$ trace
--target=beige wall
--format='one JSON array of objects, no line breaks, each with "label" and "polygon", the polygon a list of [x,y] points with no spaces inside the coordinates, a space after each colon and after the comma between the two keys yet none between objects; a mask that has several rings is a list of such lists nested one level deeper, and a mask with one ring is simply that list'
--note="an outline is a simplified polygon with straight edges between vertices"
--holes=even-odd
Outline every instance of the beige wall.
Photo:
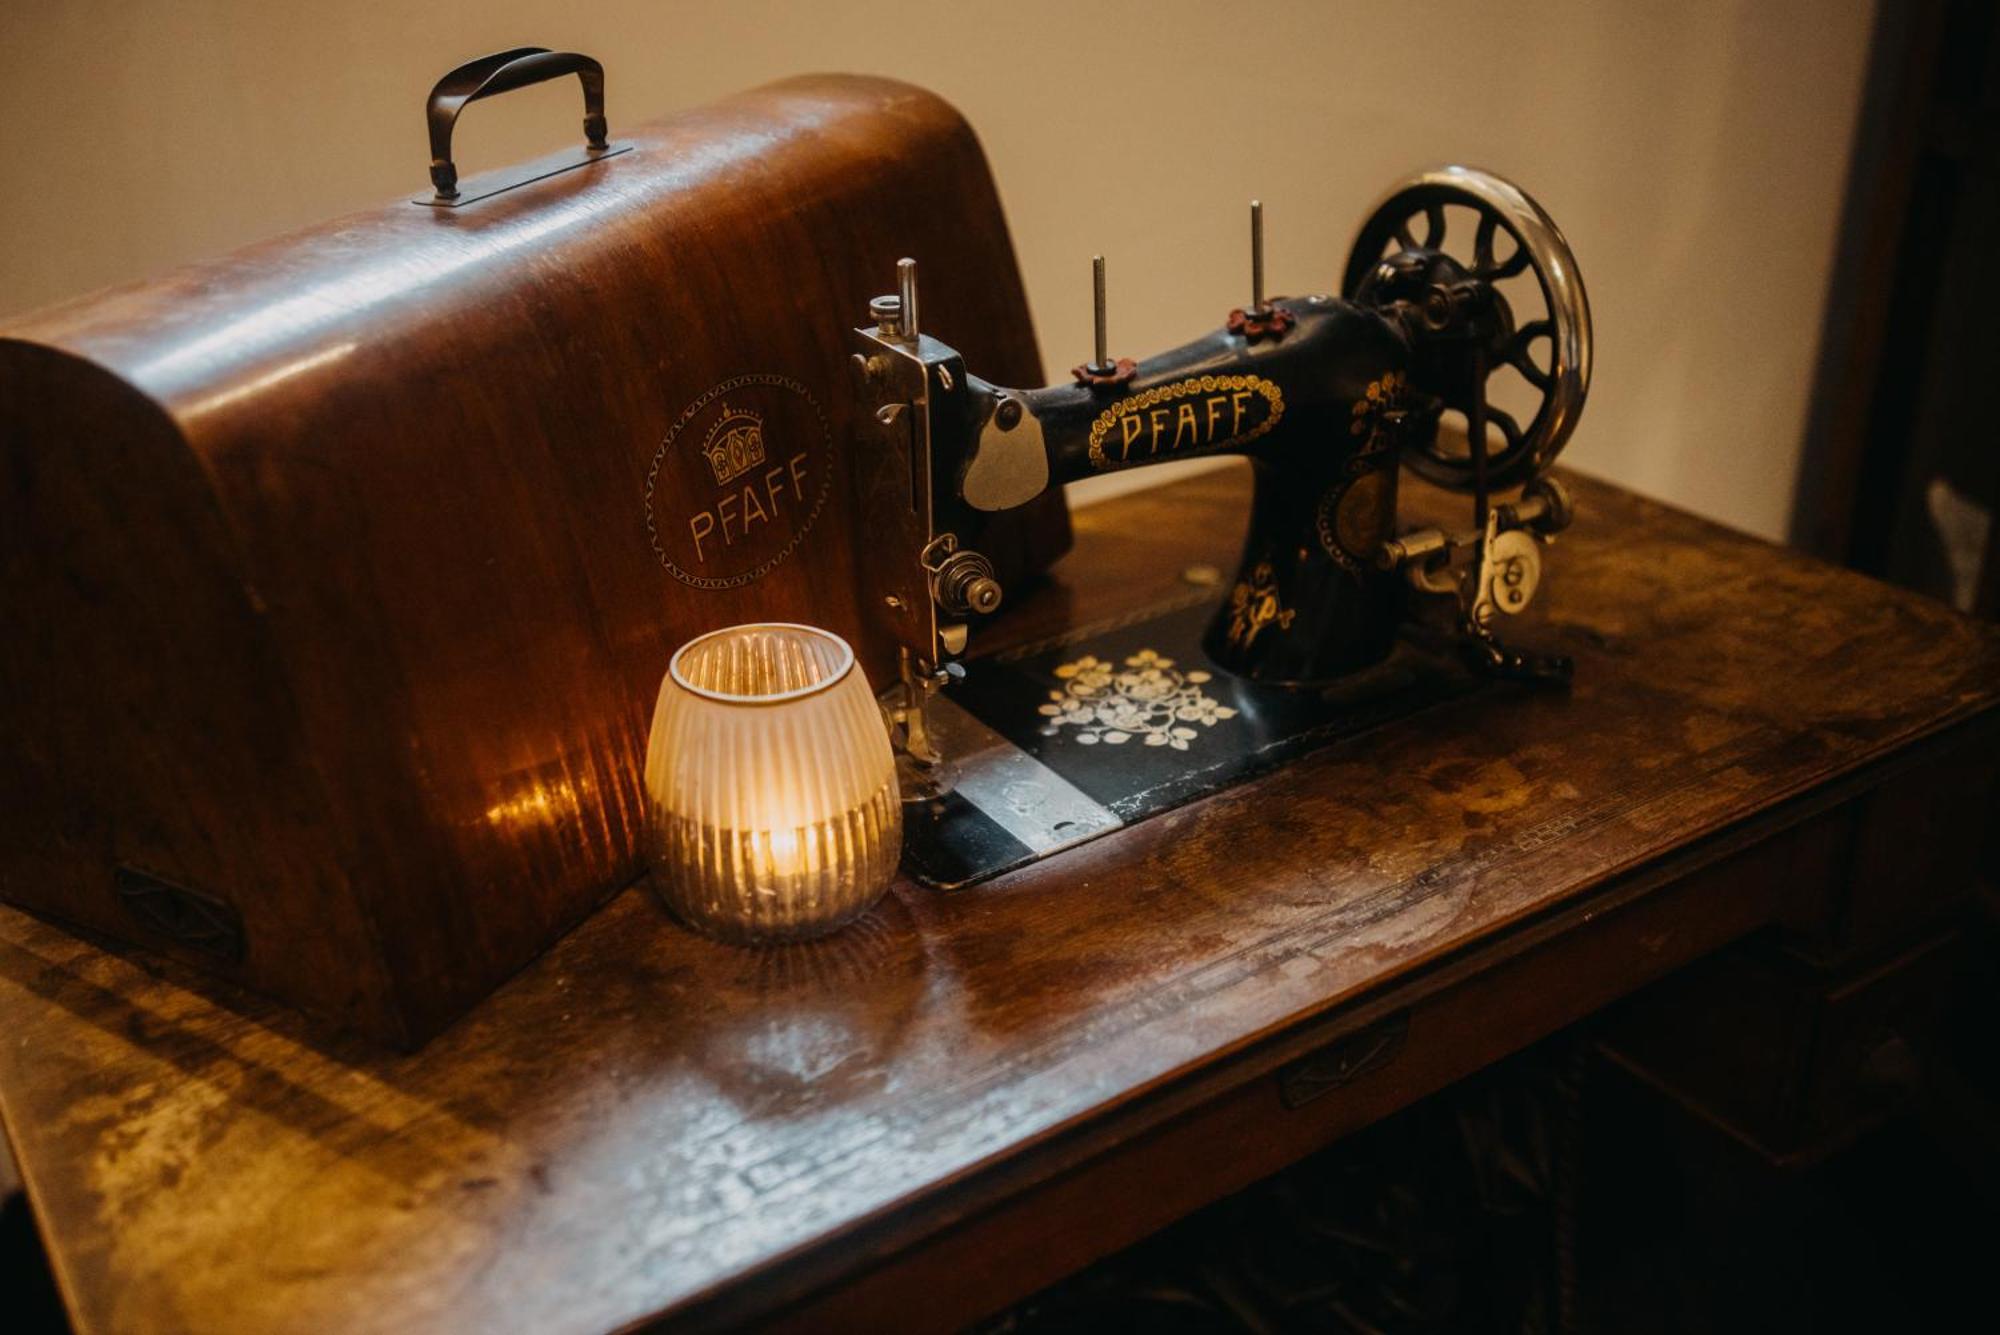
[{"label": "beige wall", "polygon": [[[981,133],[1001,184],[1050,368],[1079,361],[1089,342],[1087,256],[1111,257],[1113,344],[1134,355],[1202,331],[1245,297],[1244,200],[1266,200],[1273,290],[1330,289],[1365,208],[1397,176],[1418,165],[1459,159],[1509,174],[1539,198],[1568,233],[1590,287],[1599,338],[1595,390],[1568,459],[1637,488],[1769,536],[1783,532],[1873,7],[1867,0],[1723,0],[1646,4],[1224,4],[686,3],[681,0],[0,0],[0,313],[22,309],[418,189],[425,179],[420,104],[432,78],[463,57],[515,44],[573,47],[604,59],[614,127],[787,73],[826,68],[886,72],[929,85],[955,101]],[[469,112],[459,140],[469,171],[563,143],[575,126],[573,86],[520,92]]]}]

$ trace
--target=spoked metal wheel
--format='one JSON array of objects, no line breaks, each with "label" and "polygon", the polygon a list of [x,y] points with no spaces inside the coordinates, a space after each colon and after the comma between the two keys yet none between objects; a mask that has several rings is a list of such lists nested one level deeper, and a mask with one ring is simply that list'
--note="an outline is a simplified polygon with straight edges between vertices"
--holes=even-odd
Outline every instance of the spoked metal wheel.
[{"label": "spoked metal wheel", "polygon": [[[1590,382],[1592,333],[1586,292],[1570,248],[1554,222],[1525,192],[1491,173],[1449,165],[1414,176],[1390,191],[1365,222],[1349,255],[1342,290],[1348,298],[1366,303],[1391,294],[1429,293],[1417,302],[1415,388],[1441,397],[1448,409],[1487,423],[1503,438],[1489,446],[1484,464],[1486,485],[1498,489],[1525,482],[1550,466],[1575,428]],[[1475,459],[1441,435],[1438,441],[1410,453],[1406,460],[1422,477],[1455,490],[1470,491],[1477,485]],[[1508,281],[1531,273],[1542,298],[1540,312],[1517,312],[1506,293]],[[1472,337],[1450,307],[1455,294],[1470,294],[1490,302]],[[1531,392],[1527,404],[1495,401],[1493,377],[1512,371]]]}]

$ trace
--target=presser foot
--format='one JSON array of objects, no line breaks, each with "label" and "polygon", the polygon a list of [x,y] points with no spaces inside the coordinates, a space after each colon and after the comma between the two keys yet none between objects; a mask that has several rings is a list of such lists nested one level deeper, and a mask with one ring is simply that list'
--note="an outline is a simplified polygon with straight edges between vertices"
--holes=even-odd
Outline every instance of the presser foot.
[{"label": "presser foot", "polygon": [[934,801],[947,795],[956,787],[957,768],[939,747],[928,717],[931,698],[942,686],[964,678],[963,666],[951,661],[936,671],[914,661],[906,649],[901,656],[900,680],[877,698],[889,732],[902,802],[907,804]]},{"label": "presser foot", "polygon": [[900,686],[886,694],[880,702],[889,725],[900,798],[904,804],[931,802],[948,795],[956,786],[956,767],[939,750],[932,739],[923,707],[912,709],[905,703]]}]

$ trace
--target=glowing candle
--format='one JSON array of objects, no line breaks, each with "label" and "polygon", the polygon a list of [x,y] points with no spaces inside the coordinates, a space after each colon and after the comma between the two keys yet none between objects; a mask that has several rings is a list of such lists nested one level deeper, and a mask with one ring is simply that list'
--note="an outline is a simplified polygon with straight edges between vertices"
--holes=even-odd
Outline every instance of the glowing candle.
[{"label": "glowing candle", "polygon": [[665,902],[686,924],[723,939],[753,942],[799,939],[829,932],[865,912],[889,886],[901,852],[901,807],[892,752],[882,715],[848,644],[829,632],[802,625],[769,623],[726,628],[692,640],[674,655],[658,696],[646,761],[649,850],[654,885]]}]

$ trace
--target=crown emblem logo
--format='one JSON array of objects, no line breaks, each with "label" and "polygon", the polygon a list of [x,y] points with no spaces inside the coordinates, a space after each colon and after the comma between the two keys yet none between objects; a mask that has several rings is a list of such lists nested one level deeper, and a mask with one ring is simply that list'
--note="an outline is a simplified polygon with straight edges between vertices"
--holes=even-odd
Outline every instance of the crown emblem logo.
[{"label": "crown emblem logo", "polygon": [[725,401],[719,418],[706,437],[702,450],[710,465],[718,485],[725,484],[766,460],[761,416],[752,410],[731,408]]}]

